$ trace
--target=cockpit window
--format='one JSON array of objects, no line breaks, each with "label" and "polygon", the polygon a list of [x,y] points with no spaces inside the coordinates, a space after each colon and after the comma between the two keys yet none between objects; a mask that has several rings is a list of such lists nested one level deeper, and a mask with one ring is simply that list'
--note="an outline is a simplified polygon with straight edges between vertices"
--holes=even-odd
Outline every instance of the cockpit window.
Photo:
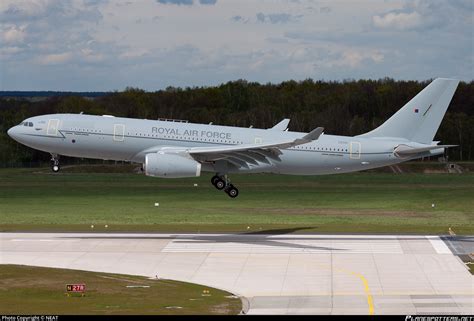
[{"label": "cockpit window", "polygon": [[24,126],[28,126],[28,122],[24,122]]},{"label": "cockpit window", "polygon": [[31,122],[29,122],[28,125],[29,127],[33,127],[33,123]]}]

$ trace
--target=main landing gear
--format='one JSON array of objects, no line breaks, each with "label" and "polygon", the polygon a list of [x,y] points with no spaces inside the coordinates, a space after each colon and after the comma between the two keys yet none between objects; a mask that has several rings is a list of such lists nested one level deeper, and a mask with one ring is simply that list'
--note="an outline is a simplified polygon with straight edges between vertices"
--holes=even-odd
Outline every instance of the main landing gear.
[{"label": "main landing gear", "polygon": [[230,182],[226,175],[222,176],[216,175],[211,178],[211,183],[219,190],[224,190],[229,196],[229,197],[233,198],[237,197],[239,193],[237,188],[233,185]]},{"label": "main landing gear", "polygon": [[52,154],[51,163],[51,167],[52,171],[56,173],[59,172],[60,168],[59,159],[59,155],[55,154]]}]

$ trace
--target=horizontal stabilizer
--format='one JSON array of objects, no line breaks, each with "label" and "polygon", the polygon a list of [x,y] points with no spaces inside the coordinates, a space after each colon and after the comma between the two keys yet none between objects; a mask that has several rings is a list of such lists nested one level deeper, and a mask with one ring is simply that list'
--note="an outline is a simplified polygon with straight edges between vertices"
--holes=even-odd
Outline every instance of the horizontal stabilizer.
[{"label": "horizontal stabilizer", "polygon": [[269,130],[274,130],[283,131],[287,130],[290,119],[284,119],[272,127],[270,128],[267,129]]},{"label": "horizontal stabilizer", "polygon": [[423,147],[414,147],[402,144],[402,145],[397,146],[394,151],[394,154],[400,156],[409,156],[417,154],[426,152],[431,150],[435,150],[437,149],[455,147],[459,145],[435,145]]}]

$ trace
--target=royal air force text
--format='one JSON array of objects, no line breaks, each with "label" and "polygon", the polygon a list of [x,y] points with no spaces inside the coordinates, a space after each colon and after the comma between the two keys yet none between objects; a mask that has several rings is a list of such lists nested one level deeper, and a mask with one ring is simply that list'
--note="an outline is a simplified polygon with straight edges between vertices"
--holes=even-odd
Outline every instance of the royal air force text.
[{"label": "royal air force text", "polygon": [[187,129],[183,130],[175,128],[152,127],[152,133],[157,134],[176,136],[181,136],[201,138],[218,139],[222,139],[231,140],[231,133],[225,132],[210,131],[202,130],[201,131],[197,130],[189,130]]}]

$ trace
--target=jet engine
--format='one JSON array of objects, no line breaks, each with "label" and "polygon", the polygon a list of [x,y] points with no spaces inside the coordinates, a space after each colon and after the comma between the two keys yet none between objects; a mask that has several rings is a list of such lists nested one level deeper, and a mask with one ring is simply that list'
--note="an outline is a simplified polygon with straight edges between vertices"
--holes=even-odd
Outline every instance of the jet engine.
[{"label": "jet engine", "polygon": [[167,153],[160,152],[156,153],[152,153],[146,154],[145,159],[144,169],[147,176],[166,178],[173,178],[196,177],[200,176],[201,170],[201,164],[193,159],[184,155],[176,153]]}]

